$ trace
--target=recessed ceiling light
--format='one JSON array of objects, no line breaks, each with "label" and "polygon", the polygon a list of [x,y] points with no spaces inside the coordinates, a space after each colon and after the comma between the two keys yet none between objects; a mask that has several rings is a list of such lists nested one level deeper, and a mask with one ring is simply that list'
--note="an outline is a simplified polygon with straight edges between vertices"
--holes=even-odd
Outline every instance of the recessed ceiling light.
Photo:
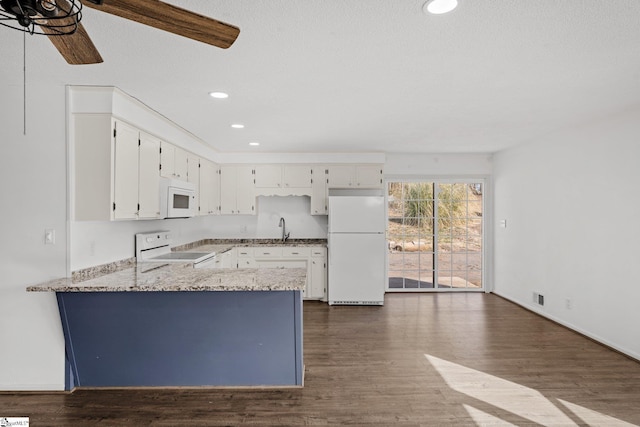
[{"label": "recessed ceiling light", "polygon": [[261,144],[258,142],[249,142],[249,145],[252,146],[258,146]]},{"label": "recessed ceiling light", "polygon": [[432,14],[442,14],[447,13],[451,11],[456,8],[458,4],[458,0],[431,0],[424,3],[423,10]]},{"label": "recessed ceiling light", "polygon": [[245,127],[243,124],[241,124],[235,123],[237,124],[232,124],[231,127],[237,129],[241,129]]},{"label": "recessed ceiling light", "polygon": [[222,92],[210,92],[209,95],[214,98],[219,99],[225,99],[229,97],[230,96],[226,93]]}]

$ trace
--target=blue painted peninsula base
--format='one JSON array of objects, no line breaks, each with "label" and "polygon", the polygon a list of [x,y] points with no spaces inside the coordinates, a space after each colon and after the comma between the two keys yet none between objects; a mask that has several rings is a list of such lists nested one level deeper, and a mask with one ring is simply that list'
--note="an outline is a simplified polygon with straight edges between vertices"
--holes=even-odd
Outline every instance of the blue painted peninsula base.
[{"label": "blue painted peninsula base", "polygon": [[65,337],[66,355],[66,390],[77,387],[182,386],[302,386],[303,374],[302,327],[302,306],[301,291],[205,291],[159,292],[56,292]]}]

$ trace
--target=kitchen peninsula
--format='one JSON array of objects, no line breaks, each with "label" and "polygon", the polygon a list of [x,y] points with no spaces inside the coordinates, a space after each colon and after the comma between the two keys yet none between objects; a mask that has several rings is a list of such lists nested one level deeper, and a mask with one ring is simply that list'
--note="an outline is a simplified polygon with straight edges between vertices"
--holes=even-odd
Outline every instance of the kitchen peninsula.
[{"label": "kitchen peninsula", "polygon": [[307,269],[195,269],[191,263],[168,264],[143,262],[111,273],[87,279],[59,279],[26,288],[31,292],[56,292],[65,340],[66,360],[65,389],[71,390],[77,387],[125,387],[222,386],[303,386],[302,323],[302,290],[305,285]]}]

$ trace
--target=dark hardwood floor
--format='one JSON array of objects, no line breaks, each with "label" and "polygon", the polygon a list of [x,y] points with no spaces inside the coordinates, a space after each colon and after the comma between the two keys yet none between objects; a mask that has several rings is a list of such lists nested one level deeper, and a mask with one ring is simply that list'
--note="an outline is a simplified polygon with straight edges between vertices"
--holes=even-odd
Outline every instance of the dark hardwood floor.
[{"label": "dark hardwood floor", "polygon": [[477,293],[450,294],[387,294],[385,307],[330,307],[322,303],[306,302],[304,308],[304,350],[306,369],[305,387],[301,389],[267,390],[211,389],[129,390],[78,390],[71,394],[58,393],[0,394],[0,416],[30,416],[31,426],[233,426],[248,425],[281,426],[289,425],[472,426],[476,425],[617,426],[640,425],[640,364],[496,296]]}]

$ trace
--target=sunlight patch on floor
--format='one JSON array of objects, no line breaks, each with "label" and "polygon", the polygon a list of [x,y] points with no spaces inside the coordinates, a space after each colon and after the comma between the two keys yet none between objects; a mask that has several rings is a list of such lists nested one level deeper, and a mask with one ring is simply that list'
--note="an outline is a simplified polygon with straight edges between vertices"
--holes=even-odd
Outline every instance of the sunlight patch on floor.
[{"label": "sunlight patch on floor", "polygon": [[[545,426],[577,426],[578,424],[573,420],[561,409],[537,390],[470,368],[426,354],[426,358],[442,377],[450,388],[466,395],[523,418]],[[618,419],[566,401],[558,399],[561,404],[578,418],[590,425],[630,427],[635,425],[624,422]],[[468,405],[463,406],[478,425],[506,426],[510,424],[490,414]]]},{"label": "sunlight patch on floor", "polygon": [[497,417],[480,410],[474,407],[469,405],[463,404],[463,406],[468,413],[471,417],[477,426],[482,427],[516,427],[516,425],[503,420]]},{"label": "sunlight patch on floor", "polygon": [[558,401],[577,416],[588,425],[593,426],[620,427],[638,427],[635,425],[601,413],[581,406],[561,399],[557,399]]}]

